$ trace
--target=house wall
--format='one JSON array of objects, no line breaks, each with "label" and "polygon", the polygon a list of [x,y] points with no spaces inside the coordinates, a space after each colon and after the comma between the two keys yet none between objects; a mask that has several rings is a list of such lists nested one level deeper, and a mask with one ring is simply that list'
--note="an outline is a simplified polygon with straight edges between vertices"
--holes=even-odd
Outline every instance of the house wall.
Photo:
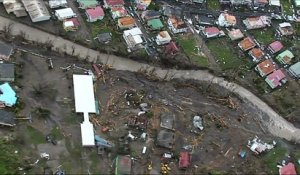
[{"label": "house wall", "polygon": [[50,16],[38,16],[40,17],[32,18],[32,22],[38,22],[43,21],[50,20]]},{"label": "house wall", "polygon": [[1,78],[0,76],[0,81],[6,82],[10,82],[14,81],[14,78]]}]

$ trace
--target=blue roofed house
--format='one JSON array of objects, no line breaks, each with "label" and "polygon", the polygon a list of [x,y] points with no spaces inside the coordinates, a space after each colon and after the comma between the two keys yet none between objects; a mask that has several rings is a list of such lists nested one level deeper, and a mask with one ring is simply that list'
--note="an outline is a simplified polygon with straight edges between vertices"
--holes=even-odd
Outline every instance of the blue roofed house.
[{"label": "blue roofed house", "polygon": [[0,105],[2,105],[6,106],[11,107],[16,104],[17,99],[16,94],[14,90],[12,88],[8,83],[3,83],[5,84],[0,85]]}]

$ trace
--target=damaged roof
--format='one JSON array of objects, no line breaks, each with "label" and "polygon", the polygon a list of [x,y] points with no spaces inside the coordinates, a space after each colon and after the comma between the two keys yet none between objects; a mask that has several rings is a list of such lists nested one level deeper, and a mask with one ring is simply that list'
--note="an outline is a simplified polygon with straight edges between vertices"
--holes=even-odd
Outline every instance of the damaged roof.
[{"label": "damaged roof", "polygon": [[117,156],[116,160],[115,175],[127,175],[131,174],[132,162],[130,157],[128,156]]}]

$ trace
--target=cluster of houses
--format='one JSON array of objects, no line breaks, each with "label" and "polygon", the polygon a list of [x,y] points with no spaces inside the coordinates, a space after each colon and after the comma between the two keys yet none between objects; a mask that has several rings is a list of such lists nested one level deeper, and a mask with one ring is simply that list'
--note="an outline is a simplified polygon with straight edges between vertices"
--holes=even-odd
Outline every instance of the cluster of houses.
[{"label": "cluster of houses", "polygon": [[[10,45],[0,42],[0,83],[1,81],[0,86],[0,108],[3,107],[9,107],[14,106],[17,100],[16,94],[9,84],[9,82],[13,82],[15,79],[15,74],[14,64],[9,63],[10,56],[13,54],[13,47]],[[1,84],[3,83],[4,81],[4,84]]]},{"label": "cluster of houses", "polygon": [[3,110],[4,108],[11,107],[15,105],[17,101],[17,97],[16,93],[10,83],[14,82],[15,78],[15,73],[14,64],[9,63],[10,56],[13,54],[13,47],[7,44],[0,42],[0,125],[8,126],[13,127],[11,126],[15,126],[14,115],[13,113]]},{"label": "cluster of houses", "polygon": [[[231,15],[226,12],[221,13],[216,23],[219,27],[226,27],[228,36],[232,41],[238,41],[238,46],[242,52],[247,53],[253,62],[257,64],[255,68],[259,75],[264,78],[267,84],[273,89],[283,85],[287,82],[287,78],[284,69],[292,76],[296,78],[300,78],[300,62],[295,63],[295,57],[293,53],[289,49],[285,49],[283,44],[279,41],[274,41],[266,47],[261,45],[251,36],[247,36],[239,29],[235,27],[237,22],[235,17]],[[270,17],[264,16],[257,17],[248,17],[242,21],[244,25],[247,30],[260,29],[271,26],[271,21]],[[276,34],[279,38],[292,36],[294,34],[294,30],[291,24],[287,22],[283,22],[278,25],[276,32]],[[205,27],[200,32],[207,38],[211,38],[216,37],[225,36],[225,33],[217,27],[213,26]]]}]

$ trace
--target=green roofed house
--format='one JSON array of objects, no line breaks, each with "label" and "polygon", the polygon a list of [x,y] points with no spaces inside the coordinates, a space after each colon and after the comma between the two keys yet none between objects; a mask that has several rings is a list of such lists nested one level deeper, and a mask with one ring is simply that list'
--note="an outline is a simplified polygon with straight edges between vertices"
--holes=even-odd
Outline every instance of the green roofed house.
[{"label": "green roofed house", "polygon": [[159,30],[164,27],[160,19],[152,19],[148,21],[147,24],[152,30]]},{"label": "green roofed house", "polygon": [[98,1],[96,0],[77,0],[77,1],[79,4],[79,8],[83,9],[92,8],[96,7],[98,5]]},{"label": "green roofed house", "polygon": [[276,58],[277,61],[281,64],[290,64],[292,59],[294,58],[294,56],[292,52],[288,50],[285,50],[285,51],[279,54]]},{"label": "green roofed house", "polygon": [[116,160],[115,161],[115,175],[129,175],[131,174],[132,162],[130,157],[128,156],[117,156]]}]

